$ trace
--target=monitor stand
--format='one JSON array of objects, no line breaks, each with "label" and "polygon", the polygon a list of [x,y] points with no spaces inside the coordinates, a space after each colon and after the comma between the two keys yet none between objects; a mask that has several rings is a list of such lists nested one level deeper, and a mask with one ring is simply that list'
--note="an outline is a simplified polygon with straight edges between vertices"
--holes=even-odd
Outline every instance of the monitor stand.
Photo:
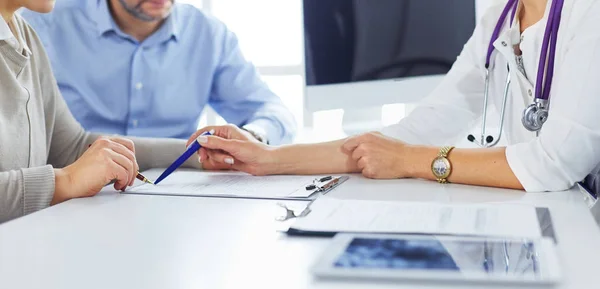
[{"label": "monitor stand", "polygon": [[376,106],[374,107],[368,107],[360,109],[353,108],[351,109],[344,109],[344,113],[342,123],[342,127],[345,133],[350,136],[372,131],[377,131],[383,129],[382,116],[382,106]]}]

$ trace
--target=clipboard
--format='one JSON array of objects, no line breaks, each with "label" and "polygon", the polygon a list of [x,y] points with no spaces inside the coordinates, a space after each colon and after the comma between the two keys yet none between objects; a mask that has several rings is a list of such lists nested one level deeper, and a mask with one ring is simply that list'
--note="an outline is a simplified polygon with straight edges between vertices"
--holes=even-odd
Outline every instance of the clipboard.
[{"label": "clipboard", "polygon": [[577,185],[584,201],[590,210],[591,209],[596,206],[596,204],[598,200],[598,195],[592,190],[587,186],[585,182],[578,182]]},{"label": "clipboard", "polygon": [[[157,186],[141,184],[121,193],[126,194],[190,197],[230,198],[310,201],[330,192],[348,180],[350,176],[277,176],[255,177],[237,172],[232,174],[225,172],[201,172],[183,169],[173,174],[168,183]],[[151,176],[159,171],[152,170],[144,172],[146,176]],[[241,178],[238,181],[238,173]],[[293,178],[298,178],[295,182]],[[290,182],[288,178],[292,178]]]},{"label": "clipboard", "polygon": [[[310,205],[315,201],[311,201],[299,214],[290,215],[288,211],[288,218],[284,219],[280,219],[277,221],[288,222],[278,230],[290,236],[321,237],[332,238],[338,233],[345,233],[347,232],[327,231],[307,231],[293,228],[293,219],[305,217],[312,212]],[[555,231],[553,221],[548,207],[535,207],[535,213],[537,218],[537,222],[540,228],[541,236],[549,238],[556,244],[558,244],[558,240]],[[393,232],[387,233],[376,233],[379,234],[398,234]],[[413,234],[420,234],[427,235],[427,233],[410,233]],[[372,232],[363,232],[372,234]],[[436,234],[440,236],[445,234]]]},{"label": "clipboard", "polygon": [[598,194],[593,191],[586,183],[585,181],[577,183],[577,185],[584,201],[585,202],[598,226],[600,226],[600,206],[598,200]]}]

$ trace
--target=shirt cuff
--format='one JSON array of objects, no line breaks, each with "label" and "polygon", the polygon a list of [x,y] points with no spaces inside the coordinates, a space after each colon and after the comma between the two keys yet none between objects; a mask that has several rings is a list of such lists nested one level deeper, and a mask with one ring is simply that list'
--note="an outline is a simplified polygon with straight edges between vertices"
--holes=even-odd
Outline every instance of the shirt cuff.
[{"label": "shirt cuff", "polygon": [[23,186],[24,190],[23,197],[23,207],[24,205],[23,213],[26,215],[40,210],[49,207],[54,195],[55,187],[55,176],[53,167],[49,165],[45,166],[25,169],[22,170],[23,178]]},{"label": "shirt cuff", "polygon": [[406,143],[415,145],[416,144],[423,144],[425,143],[408,130],[402,123],[398,123],[382,128],[380,132],[384,135],[390,137],[400,140]]},{"label": "shirt cuff", "polygon": [[562,191],[568,189],[572,186],[566,177],[561,176],[559,172],[553,169],[553,165],[550,160],[539,155],[541,149],[533,148],[530,143],[521,143],[506,147],[506,160],[511,169],[527,193],[529,192]]},{"label": "shirt cuff", "polygon": [[270,144],[277,144],[281,138],[281,134],[280,129],[273,125],[271,121],[264,119],[257,119],[243,126],[243,128],[251,131],[265,137],[265,141]]}]

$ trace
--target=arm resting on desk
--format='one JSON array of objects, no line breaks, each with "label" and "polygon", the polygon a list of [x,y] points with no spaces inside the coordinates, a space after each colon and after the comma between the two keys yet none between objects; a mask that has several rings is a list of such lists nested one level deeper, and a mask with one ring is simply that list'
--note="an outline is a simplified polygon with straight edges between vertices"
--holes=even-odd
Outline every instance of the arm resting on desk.
[{"label": "arm resting on desk", "polygon": [[[449,156],[452,166],[452,173],[448,179],[451,183],[455,183],[484,186],[505,188],[523,190],[523,187],[511,169],[508,163],[505,155],[506,148],[500,147],[501,148],[481,149],[453,149]],[[410,170],[409,175],[414,178],[419,178],[431,180],[435,180],[431,170],[431,162],[438,154],[439,148],[420,146],[413,146],[409,155],[415,160]]]},{"label": "arm resting on desk", "polygon": [[[362,172],[366,177],[380,179],[415,178],[434,179],[430,169],[431,163],[438,153],[439,148],[413,145],[376,133],[371,133],[346,139],[324,143],[270,147],[260,143],[210,137],[200,140],[206,148],[223,150],[235,159],[232,168],[257,175],[286,174],[326,174]],[[493,149],[454,149],[449,156],[453,166],[453,172],[449,179],[452,182],[476,185],[518,189],[524,189],[512,171],[506,159],[504,147]]]}]

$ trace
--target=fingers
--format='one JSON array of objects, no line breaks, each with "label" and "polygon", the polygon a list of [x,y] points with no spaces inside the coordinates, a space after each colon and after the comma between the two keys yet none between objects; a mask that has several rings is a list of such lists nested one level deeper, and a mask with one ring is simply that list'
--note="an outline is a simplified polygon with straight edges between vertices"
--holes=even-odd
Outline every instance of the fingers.
[{"label": "fingers", "polygon": [[364,177],[369,178],[374,178],[375,176],[373,169],[373,165],[371,162],[371,157],[368,153],[366,145],[358,145],[352,153],[352,160],[356,161],[357,167],[361,172]]},{"label": "fingers", "polygon": [[361,171],[361,172],[367,167],[368,163],[366,158],[362,158],[357,161],[357,166]]},{"label": "fingers", "polygon": [[111,173],[110,179],[116,180],[114,185],[114,189],[123,191],[128,185],[128,180],[130,177],[127,169],[115,161],[110,161],[108,165]]},{"label": "fingers", "polygon": [[197,139],[200,144],[205,148],[210,149],[217,149],[222,150],[230,154],[238,148],[241,143],[239,141],[226,139],[214,136],[199,136]]},{"label": "fingers", "polygon": [[345,151],[349,152],[353,152],[357,146],[361,144],[360,136],[355,136],[347,139],[342,146]]},{"label": "fingers", "polygon": [[134,143],[132,140],[118,137],[110,137],[109,140],[118,143],[122,145],[128,149],[135,154],[135,148]]},{"label": "fingers", "polygon": [[208,156],[207,149],[203,147],[198,151],[199,158],[199,162],[202,163],[208,160],[209,157]]},{"label": "fingers", "polygon": [[[201,135],[206,132],[211,131],[215,132],[218,127],[216,126],[209,126],[205,127],[196,131],[188,140],[186,144],[187,147]],[[214,134],[213,132],[212,134]]]},{"label": "fingers", "polygon": [[354,161],[358,161],[361,157],[363,157],[367,155],[367,149],[365,145],[358,145],[358,146],[354,148],[351,152],[352,152],[352,154],[351,156]]},{"label": "fingers", "polygon": [[253,136],[247,132],[232,124],[226,124],[228,125],[212,126],[204,127],[196,132],[189,138],[187,142],[187,147],[200,136],[205,132],[210,131],[211,135],[223,138],[224,139],[236,140],[247,141],[255,141]]},{"label": "fingers", "polygon": [[[120,156],[127,159],[131,165],[131,172],[130,179],[128,183],[129,185],[133,185],[136,176],[139,169],[136,158],[134,152],[120,143],[115,142],[111,142],[108,146],[111,150]],[[124,165],[121,161],[117,163]]]},{"label": "fingers", "polygon": [[235,162],[233,157],[221,151],[209,150],[211,151],[207,151],[208,157],[213,161],[219,163],[230,165],[234,165]]},{"label": "fingers", "polygon": [[377,176],[373,166],[370,162],[370,161],[368,157],[361,157],[357,162],[357,166],[361,172],[361,173],[364,177],[373,179],[378,177]]},{"label": "fingers", "polygon": [[127,170],[129,178],[125,180],[125,185],[132,185],[139,169],[135,155],[135,150],[133,142],[127,139],[115,137],[107,138],[103,137],[95,141],[92,146],[100,153],[104,155],[107,159],[111,160],[119,164]]},{"label": "fingers", "polygon": [[121,179],[124,185],[123,188],[124,188],[131,185],[137,174],[137,171],[135,170],[134,163],[128,158],[127,157],[112,150],[107,149],[107,153],[110,155],[110,159],[121,167],[126,170],[127,175],[128,179]]},{"label": "fingers", "polygon": [[381,133],[377,132],[371,132],[369,133],[363,134],[348,138],[344,144],[343,145],[343,149],[349,152],[353,151],[353,150],[361,144],[362,144],[375,141],[383,136]]},{"label": "fingers", "polygon": [[215,162],[214,160],[210,159],[209,160],[202,163],[202,166],[204,170],[210,170],[214,171],[221,170],[232,170],[233,168],[232,166],[227,164]]}]

